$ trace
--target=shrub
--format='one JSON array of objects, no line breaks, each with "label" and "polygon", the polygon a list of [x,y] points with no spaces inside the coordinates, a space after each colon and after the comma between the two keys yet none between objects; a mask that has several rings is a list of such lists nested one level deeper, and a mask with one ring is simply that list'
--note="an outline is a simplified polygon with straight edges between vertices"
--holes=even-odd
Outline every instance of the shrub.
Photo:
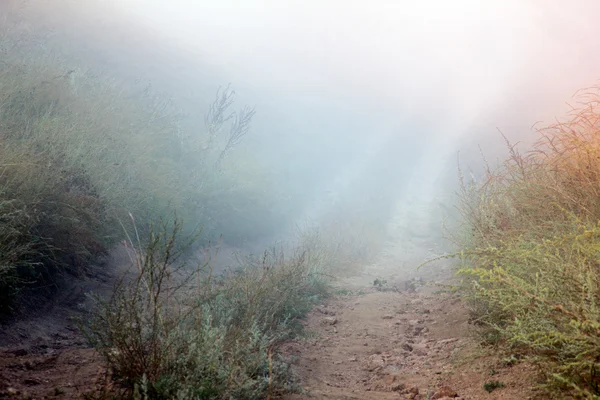
[{"label": "shrub", "polygon": [[532,152],[526,155],[520,154],[515,147],[509,145],[510,157],[501,168],[494,171],[488,168],[488,175],[482,184],[468,186],[463,181],[460,208],[469,228],[470,237],[461,239],[463,264],[459,271],[464,278],[464,289],[471,300],[476,321],[500,334],[502,339],[510,344],[514,353],[525,355],[539,363],[548,378],[548,382],[590,398],[600,397],[600,378],[597,372],[600,366],[600,281],[600,206],[600,119],[598,90],[580,95],[581,107],[573,110],[568,120],[539,130],[540,138]]},{"label": "shrub", "polygon": [[92,344],[98,348],[113,372],[114,379],[124,387],[124,397],[139,396],[150,399],[176,398],[187,399],[216,399],[225,398],[248,399],[261,398],[280,391],[294,389],[287,364],[276,352],[277,343],[299,332],[298,319],[305,315],[315,301],[327,294],[328,286],[321,276],[307,262],[303,252],[287,259],[277,252],[266,252],[262,258],[246,260],[240,268],[217,278],[212,276],[208,264],[189,268],[179,259],[184,249],[177,245],[182,226],[176,221],[171,227],[163,226],[150,239],[143,250],[128,243],[135,269],[120,282],[109,301],[96,298],[98,307],[92,311],[91,321],[85,330]]}]

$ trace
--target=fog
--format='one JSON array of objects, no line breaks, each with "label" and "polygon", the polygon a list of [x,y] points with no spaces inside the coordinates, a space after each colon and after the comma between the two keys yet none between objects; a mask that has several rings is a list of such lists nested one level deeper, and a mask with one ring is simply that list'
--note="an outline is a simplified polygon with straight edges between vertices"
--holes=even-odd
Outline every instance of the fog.
[{"label": "fog", "polygon": [[[126,15],[164,38],[167,43],[195,55],[231,81],[263,110],[275,109],[298,125],[307,126],[302,137],[317,133],[326,142],[353,141],[363,144],[382,140],[401,148],[424,139],[411,154],[417,159],[433,152],[432,159],[444,159],[457,150],[466,135],[477,135],[484,148],[489,137],[498,137],[497,126],[509,137],[517,139],[536,121],[549,121],[564,111],[563,105],[577,89],[595,84],[600,60],[592,40],[599,30],[593,16],[600,8],[596,2],[523,1],[483,2],[475,0],[441,1],[287,1],[160,1],[125,0],[116,2]],[[415,173],[421,173],[411,157],[402,166],[414,165]]]},{"label": "fog", "polygon": [[237,102],[254,106],[257,112],[246,146],[288,184],[286,201],[292,201],[293,220],[324,218],[341,202],[366,193],[379,195],[389,221],[401,206],[427,205],[416,219],[427,219],[423,226],[434,236],[441,203],[450,203],[456,183],[456,157],[460,150],[463,162],[471,165],[477,176],[480,146],[491,160],[505,153],[499,129],[512,141],[530,142],[534,136],[530,128],[537,121],[550,122],[568,109],[565,103],[578,89],[596,84],[600,67],[600,56],[594,42],[600,31],[595,19],[600,9],[597,1],[482,1],[478,0],[374,1],[142,0],[114,0],[110,1],[57,1],[51,5],[29,0],[19,11],[35,31],[40,25],[51,30],[68,56],[86,60],[126,79],[147,79],[163,93],[168,93],[186,113],[190,126],[200,121],[206,105],[219,87],[231,83],[237,94]]}]

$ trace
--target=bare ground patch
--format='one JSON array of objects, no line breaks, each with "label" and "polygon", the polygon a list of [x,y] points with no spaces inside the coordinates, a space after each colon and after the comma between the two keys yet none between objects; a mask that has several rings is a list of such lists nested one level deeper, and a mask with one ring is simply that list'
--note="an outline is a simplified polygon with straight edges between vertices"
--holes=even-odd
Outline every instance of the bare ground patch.
[{"label": "bare ground patch", "polygon": [[387,291],[365,288],[364,293],[341,296],[315,309],[305,323],[309,334],[307,339],[286,344],[284,351],[299,358],[295,369],[302,378],[307,394],[284,397],[290,400],[317,398],[344,399],[519,399],[535,398],[535,391],[531,389],[536,377],[534,367],[525,364],[509,365],[491,351],[483,348],[471,336],[467,309],[462,301],[452,294],[437,292],[436,287],[423,287],[414,292],[391,290]]}]

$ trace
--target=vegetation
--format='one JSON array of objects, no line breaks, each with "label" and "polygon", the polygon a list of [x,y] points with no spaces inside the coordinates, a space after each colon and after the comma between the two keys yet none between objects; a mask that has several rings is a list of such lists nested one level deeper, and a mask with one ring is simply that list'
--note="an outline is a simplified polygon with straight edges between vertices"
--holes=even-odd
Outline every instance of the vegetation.
[{"label": "vegetation", "polygon": [[16,28],[0,33],[0,47],[3,53],[0,79],[0,313],[14,309],[14,300],[24,288],[56,288],[55,279],[63,273],[78,275],[92,272],[90,265],[96,264],[111,246],[122,238],[121,222],[130,213],[135,214],[141,235],[147,235],[150,224],[175,213],[187,222],[186,232],[192,232],[200,224],[203,229],[202,244],[222,237],[227,244],[239,245],[250,239],[272,236],[285,219],[285,205],[272,173],[242,143],[250,131],[254,109],[247,106],[234,110],[235,93],[230,87],[220,88],[204,114],[203,125],[184,124],[184,118],[169,98],[153,91],[142,83],[125,82],[53,53],[45,38],[39,38]]},{"label": "vegetation", "polygon": [[287,259],[278,251],[267,252],[259,259],[247,259],[239,269],[218,277],[212,276],[209,266],[201,264],[192,269],[180,259],[183,248],[178,244],[182,226],[177,222],[172,225],[163,224],[142,250],[139,240],[127,241],[135,270],[117,286],[111,300],[96,299],[99,306],[92,311],[92,321],[86,328],[88,338],[100,351],[109,365],[122,396],[149,399],[218,399],[225,398],[248,399],[262,398],[284,391],[297,390],[285,359],[276,352],[276,344],[299,333],[301,326],[297,321],[310,310],[313,303],[328,294],[328,283],[307,261],[322,256],[305,249]]},{"label": "vegetation", "polygon": [[278,343],[301,333],[299,321],[310,309],[313,303],[329,294],[328,272],[341,270],[350,259],[356,266],[370,250],[355,236],[348,235],[349,220],[342,226],[333,220],[321,230],[301,230],[299,247],[288,254],[278,247],[257,258],[243,258],[239,267],[216,277],[208,264],[190,262],[193,246],[203,246],[222,236],[227,245],[242,245],[245,241],[273,235],[286,221],[284,195],[266,166],[244,145],[255,110],[248,106],[233,111],[235,93],[230,87],[220,88],[208,107],[201,127],[185,123],[173,102],[139,83],[124,82],[49,53],[43,40],[0,32],[0,47],[4,55],[0,75],[0,312],[9,312],[42,288],[60,289],[59,279],[96,272],[104,255],[123,238],[123,221],[135,218],[133,231],[125,240],[133,268],[122,277],[109,300],[98,296],[81,326],[91,344],[99,350],[110,369],[115,387],[107,388],[111,395],[127,398],[160,399],[262,398],[298,389],[284,356],[277,352]]},{"label": "vegetation", "polygon": [[471,301],[475,321],[484,326],[487,335],[510,345],[510,352],[538,363],[547,377],[548,387],[560,388],[586,398],[600,398],[600,188],[600,91],[594,89],[578,95],[579,104],[564,121],[539,130],[540,137],[533,150],[524,155],[509,143],[510,157],[495,171],[488,167],[486,179],[481,183],[468,185],[463,181],[460,208],[468,228],[458,240],[463,249],[461,255],[463,263],[458,273],[464,278],[464,289]]},{"label": "vegetation", "polygon": [[505,386],[503,382],[497,381],[488,381],[490,382],[486,382],[483,386],[485,391],[486,390],[489,394],[490,393],[496,389],[501,388]]}]

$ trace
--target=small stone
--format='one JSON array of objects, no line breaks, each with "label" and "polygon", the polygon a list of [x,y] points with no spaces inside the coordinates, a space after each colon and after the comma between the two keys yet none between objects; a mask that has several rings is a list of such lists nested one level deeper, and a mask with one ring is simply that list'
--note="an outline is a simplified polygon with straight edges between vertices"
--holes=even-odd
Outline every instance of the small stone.
[{"label": "small stone", "polygon": [[419,393],[419,388],[415,386],[414,386],[407,389],[408,394],[418,395]]},{"label": "small stone", "polygon": [[439,400],[443,398],[454,398],[458,396],[457,392],[451,389],[451,388],[447,386],[443,386],[435,392],[432,397],[433,400]]},{"label": "small stone", "polygon": [[386,314],[382,316],[382,319],[391,319],[394,317],[390,314]]},{"label": "small stone", "polygon": [[28,353],[29,352],[25,349],[18,349],[13,352],[14,355],[18,357],[26,356]]},{"label": "small stone", "polygon": [[398,383],[391,386],[390,389],[395,392],[399,392],[405,389],[405,385],[402,383]]},{"label": "small stone", "polygon": [[324,324],[333,325],[337,324],[338,322],[337,318],[333,317],[327,317],[323,319],[323,322]]}]

